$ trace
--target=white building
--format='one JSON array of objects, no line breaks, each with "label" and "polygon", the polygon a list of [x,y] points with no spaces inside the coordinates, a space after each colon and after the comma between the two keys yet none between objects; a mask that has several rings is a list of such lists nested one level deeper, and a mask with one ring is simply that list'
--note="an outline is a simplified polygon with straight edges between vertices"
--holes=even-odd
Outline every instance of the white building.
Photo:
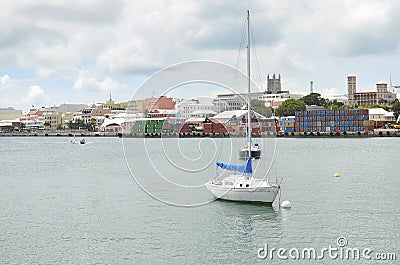
[{"label": "white building", "polygon": [[[248,94],[246,93],[239,93],[237,94],[221,94],[217,95],[217,98],[213,100],[213,103],[215,107],[215,111],[218,113],[229,110],[238,110],[243,109],[244,106],[246,106],[248,98]],[[262,99],[263,94],[267,92],[252,92],[250,95],[250,100],[255,99]]]},{"label": "white building", "polygon": [[349,103],[348,96],[346,94],[343,94],[339,95],[333,95],[333,97],[329,99],[332,100],[337,100],[335,101],[345,104],[343,105],[348,105]]},{"label": "white building", "polygon": [[22,116],[22,110],[15,110],[14,108],[10,107],[6,108],[0,108],[0,120],[10,120],[18,118]]},{"label": "white building", "polygon": [[373,109],[369,109],[369,120],[378,121],[395,121],[394,113],[393,112],[389,112],[385,110],[382,108],[371,108]]},{"label": "white building", "polygon": [[190,100],[185,100],[175,105],[175,109],[179,114],[176,115],[181,117],[179,118],[187,119],[191,117],[195,116],[199,114],[208,112],[213,115],[214,113],[215,115],[215,107],[212,102],[202,102],[198,99],[188,99]]},{"label": "white building", "polygon": [[276,108],[280,106],[286,100],[290,98],[297,99],[299,99],[303,97],[305,95],[299,94],[291,94],[288,92],[281,92],[283,93],[278,93],[272,94],[268,93],[264,93],[259,99],[265,101],[265,105],[268,107]]}]

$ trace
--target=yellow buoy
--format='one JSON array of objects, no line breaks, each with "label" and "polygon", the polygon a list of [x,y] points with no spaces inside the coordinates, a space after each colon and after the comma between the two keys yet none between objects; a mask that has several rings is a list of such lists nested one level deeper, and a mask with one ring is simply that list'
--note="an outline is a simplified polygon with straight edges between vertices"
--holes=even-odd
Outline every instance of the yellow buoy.
[{"label": "yellow buoy", "polygon": [[340,177],[340,174],[339,173],[335,173],[334,176],[335,177]]}]

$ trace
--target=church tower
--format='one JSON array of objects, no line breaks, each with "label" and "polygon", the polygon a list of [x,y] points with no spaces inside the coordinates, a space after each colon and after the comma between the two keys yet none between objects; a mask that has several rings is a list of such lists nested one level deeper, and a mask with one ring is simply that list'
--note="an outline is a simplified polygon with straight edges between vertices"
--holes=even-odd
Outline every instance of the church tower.
[{"label": "church tower", "polygon": [[267,78],[267,92],[271,94],[276,94],[281,92],[281,78],[280,73],[277,78],[275,74],[275,72],[272,77],[271,79],[268,73]]}]

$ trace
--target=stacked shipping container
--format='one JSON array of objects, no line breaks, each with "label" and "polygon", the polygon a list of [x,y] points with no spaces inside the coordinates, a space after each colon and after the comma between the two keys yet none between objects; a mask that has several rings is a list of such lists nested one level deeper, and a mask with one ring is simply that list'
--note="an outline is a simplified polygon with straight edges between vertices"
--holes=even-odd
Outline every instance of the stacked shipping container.
[{"label": "stacked shipping container", "polygon": [[165,120],[163,119],[152,119],[148,118],[150,119],[139,119],[134,122],[132,126],[131,133],[134,134],[161,134],[163,129],[163,127]]},{"label": "stacked shipping container", "polygon": [[281,127],[284,132],[290,133],[295,132],[295,117],[293,116],[289,116],[291,117],[282,117],[281,120]]},{"label": "stacked shipping container", "polygon": [[368,109],[355,109],[353,110],[321,110],[299,111],[295,113],[295,132],[319,132],[323,133],[338,132],[360,132],[369,131],[373,130],[374,126],[373,121],[369,121]]}]

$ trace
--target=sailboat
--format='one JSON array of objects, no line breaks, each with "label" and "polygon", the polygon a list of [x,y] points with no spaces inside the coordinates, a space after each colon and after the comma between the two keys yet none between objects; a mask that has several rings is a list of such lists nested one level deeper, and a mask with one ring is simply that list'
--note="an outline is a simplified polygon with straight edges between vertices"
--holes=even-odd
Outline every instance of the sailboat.
[{"label": "sailboat", "polygon": [[[269,184],[268,180],[254,178],[252,167],[252,148],[250,148],[251,152],[247,152],[247,161],[243,164],[229,164],[221,162],[216,163],[217,167],[236,172],[220,180],[218,176],[214,179],[206,183],[206,187],[215,198],[240,202],[246,202],[265,203],[272,204],[274,201],[278,193],[280,188],[279,184]],[[251,123],[250,100],[250,29],[249,31],[250,23],[250,14],[247,10],[247,40],[248,38],[247,53],[248,94],[247,105],[248,109],[247,116],[248,121],[247,124],[247,140],[248,147],[252,147],[251,134]]]},{"label": "sailboat", "polygon": [[[244,146],[240,149],[239,154],[239,158],[242,159],[247,159],[249,156],[255,159],[259,159],[261,155],[261,148],[258,143],[254,143],[253,145],[251,142],[249,146]],[[249,153],[249,148],[250,150],[250,156]],[[250,149],[249,147],[250,145]]]}]

